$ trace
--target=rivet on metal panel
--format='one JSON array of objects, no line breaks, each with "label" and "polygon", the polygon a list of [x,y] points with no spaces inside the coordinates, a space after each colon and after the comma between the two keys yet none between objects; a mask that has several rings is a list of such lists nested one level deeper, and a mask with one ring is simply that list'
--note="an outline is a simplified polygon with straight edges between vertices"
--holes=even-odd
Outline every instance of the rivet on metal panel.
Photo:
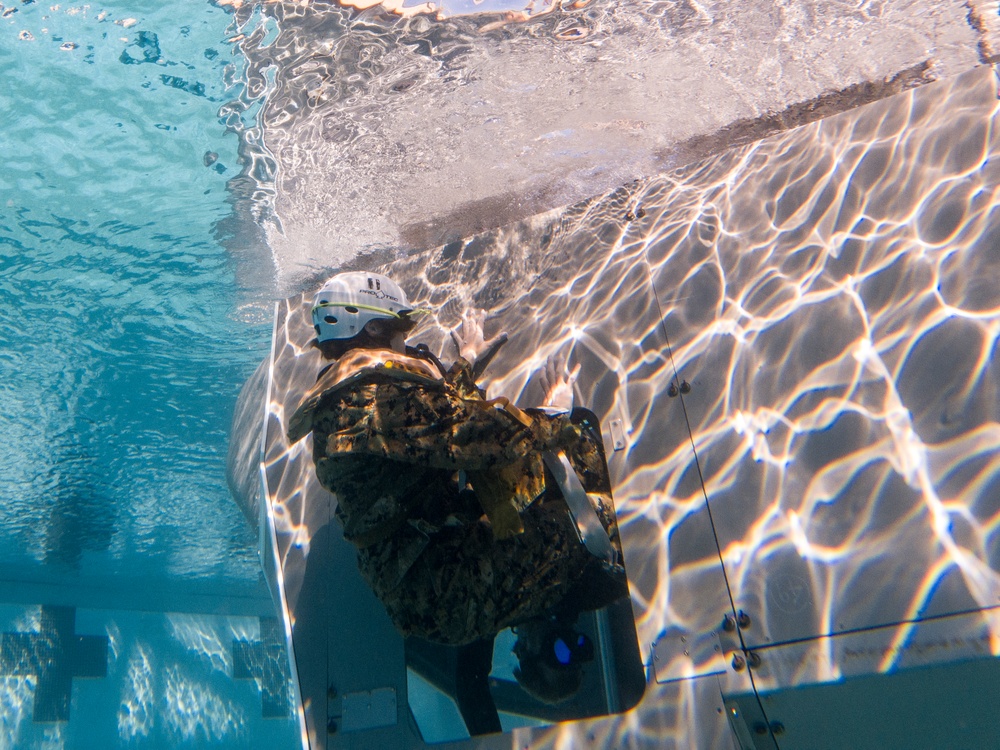
[{"label": "rivet on metal panel", "polygon": [[761,662],[761,657],[755,652],[748,652],[747,657],[747,662],[751,668],[756,668],[760,666]]},{"label": "rivet on metal panel", "polygon": [[737,622],[732,616],[727,614],[725,616],[721,626],[725,632],[733,632],[736,628]]},{"label": "rivet on metal panel", "polygon": [[738,613],[736,621],[740,629],[744,630],[749,628],[752,622],[750,616],[741,609]]},{"label": "rivet on metal panel", "polygon": [[743,670],[746,666],[746,661],[742,655],[738,654],[733,656],[731,664],[733,669],[738,672]]}]

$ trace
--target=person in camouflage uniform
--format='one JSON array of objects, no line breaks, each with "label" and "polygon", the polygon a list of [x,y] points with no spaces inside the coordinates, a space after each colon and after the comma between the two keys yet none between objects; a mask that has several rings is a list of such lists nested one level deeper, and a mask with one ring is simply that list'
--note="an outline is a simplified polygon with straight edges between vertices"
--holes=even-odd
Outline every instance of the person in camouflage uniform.
[{"label": "person in camouflage uniform", "polygon": [[[448,370],[424,348],[405,347],[402,336],[414,325],[403,292],[389,279],[374,274],[352,273],[334,277],[319,293],[313,315],[320,347],[330,362],[288,423],[288,437],[292,443],[312,432],[317,478],[337,499],[336,513],[346,539],[358,548],[358,568],[402,634],[454,646],[492,639],[500,630],[543,617],[560,616],[572,621],[580,611],[601,608],[627,594],[603,448],[595,417],[588,411],[519,410],[504,399],[488,401],[474,380],[499,344],[482,342],[481,327],[468,318],[465,340],[455,336],[462,355]],[[599,559],[584,545],[572,512],[541,457],[558,451],[568,458],[616,552],[615,559]],[[364,290],[384,292],[377,305],[368,303]]]}]

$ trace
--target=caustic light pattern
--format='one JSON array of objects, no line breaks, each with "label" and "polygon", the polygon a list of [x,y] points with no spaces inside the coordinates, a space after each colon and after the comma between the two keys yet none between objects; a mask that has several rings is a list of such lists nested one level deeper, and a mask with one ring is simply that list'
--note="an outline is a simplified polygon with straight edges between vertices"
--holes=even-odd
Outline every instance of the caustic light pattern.
[{"label": "caustic light pattern", "polygon": [[[411,338],[453,358],[448,332],[469,307],[488,310],[487,335],[506,330],[511,339],[488,370],[488,394],[537,404],[541,392],[535,374],[554,353],[582,366],[576,402],[593,408],[603,423],[642,652],[652,666],[656,641],[715,633],[730,604],[704,506],[709,499],[734,604],[754,616],[753,641],[763,645],[813,638],[823,658],[775,659],[757,682],[764,689],[839,678],[854,670],[889,671],[903,665],[918,620],[929,615],[984,610],[962,624],[969,649],[1000,654],[1000,624],[991,612],[1000,602],[1000,434],[996,354],[1000,325],[1000,232],[996,78],[988,67],[955,79],[927,86],[512,226],[395,261],[382,270],[402,284],[413,301],[434,311]],[[685,743],[693,701],[711,700],[694,684],[652,684],[638,710],[600,725],[608,743],[626,733],[637,741]],[[288,301],[274,345],[282,381],[271,383],[271,417],[289,413],[318,370],[305,296]],[[309,554],[303,485],[312,482],[308,446],[298,445],[268,456],[275,524],[282,554]],[[820,637],[892,622],[886,646],[860,667],[845,657],[843,645]],[[712,648],[693,649],[656,673],[681,676],[711,671],[721,657]],[[559,744],[593,728],[561,727],[536,734],[540,745]],[[610,450],[620,429],[622,450]]]}]

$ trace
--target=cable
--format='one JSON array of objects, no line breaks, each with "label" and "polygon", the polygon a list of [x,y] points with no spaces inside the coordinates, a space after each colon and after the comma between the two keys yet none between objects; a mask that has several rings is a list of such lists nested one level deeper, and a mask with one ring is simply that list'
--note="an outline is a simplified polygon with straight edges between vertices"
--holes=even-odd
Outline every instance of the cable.
[{"label": "cable", "polygon": [[746,662],[747,671],[754,695],[775,750],[781,750],[757,688],[749,657],[750,652],[746,645],[741,628],[738,624],[738,615],[714,519],[706,488],[703,474],[695,444],[678,372],[673,356],[662,308],[653,282],[652,271],[647,259],[646,266],[650,286],[665,339],[668,356],[673,373],[673,383],[677,388],[696,468],[719,561],[733,618],[737,624],[736,631]]}]

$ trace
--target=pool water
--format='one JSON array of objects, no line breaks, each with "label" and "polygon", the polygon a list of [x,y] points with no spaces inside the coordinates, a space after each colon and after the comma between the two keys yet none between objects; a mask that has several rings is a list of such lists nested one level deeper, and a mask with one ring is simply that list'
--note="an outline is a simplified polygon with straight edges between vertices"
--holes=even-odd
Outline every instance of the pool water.
[{"label": "pool water", "polygon": [[[519,336],[493,366],[497,392],[531,396],[533,372],[548,353],[571,349],[595,376],[582,385],[587,404],[626,431],[612,467],[649,686],[639,712],[603,724],[524,733],[526,743],[710,747],[729,737],[716,676],[725,673],[731,694],[755,695],[728,666],[717,631],[731,594],[756,617],[752,642],[778,656],[761,684],[772,688],[925,665],[922,616],[967,614],[954,654],[997,653],[1000,634],[983,618],[997,595],[996,353],[1000,315],[995,287],[996,109],[991,71],[849,118],[832,120],[656,178],[734,141],[699,137],[857,81],[924,83],[982,62],[962,3],[859,3],[826,15],[819,0],[785,13],[769,2],[574,3],[518,27],[489,0],[490,18],[379,17],[326,4],[108,2],[99,6],[6,0],[0,9],[0,382],[0,748],[298,747],[301,741],[283,625],[260,569],[258,531],[244,517],[226,485],[226,459],[236,395],[269,351],[274,299],[302,293],[336,268],[388,262],[434,310],[424,334],[442,352],[462,307],[483,306]],[[692,381],[693,436],[663,391],[673,369]],[[848,648],[865,657],[848,668],[829,653],[878,622],[895,624],[884,638]],[[721,508],[720,547],[704,520],[708,496]],[[890,597],[871,597],[871,572],[896,584]],[[691,449],[696,441],[709,472],[698,488]],[[428,713],[453,709],[428,687]],[[537,213],[596,194],[570,209]]]},{"label": "pool water", "polygon": [[[295,744],[288,721],[265,719],[255,679],[233,680],[233,641],[257,641],[274,611],[261,581],[254,536],[228,494],[224,466],[229,424],[237,390],[267,349],[269,327],[259,301],[268,289],[248,289],[239,281],[238,252],[250,244],[224,223],[234,212],[226,182],[239,175],[238,139],[219,118],[219,109],[240,94],[226,84],[228,68],[240,65],[226,36],[230,15],[205,3],[186,3],[179,24],[177,7],[148,2],[79,6],[19,3],[4,8],[0,25],[0,110],[7,113],[0,131],[0,435],[0,639],[0,747],[113,747],[135,741],[147,746]],[[106,677],[87,677],[89,665],[103,649],[108,656]],[[98,637],[91,650],[70,648],[72,633]],[[58,655],[45,670],[36,662],[52,652]]]}]

